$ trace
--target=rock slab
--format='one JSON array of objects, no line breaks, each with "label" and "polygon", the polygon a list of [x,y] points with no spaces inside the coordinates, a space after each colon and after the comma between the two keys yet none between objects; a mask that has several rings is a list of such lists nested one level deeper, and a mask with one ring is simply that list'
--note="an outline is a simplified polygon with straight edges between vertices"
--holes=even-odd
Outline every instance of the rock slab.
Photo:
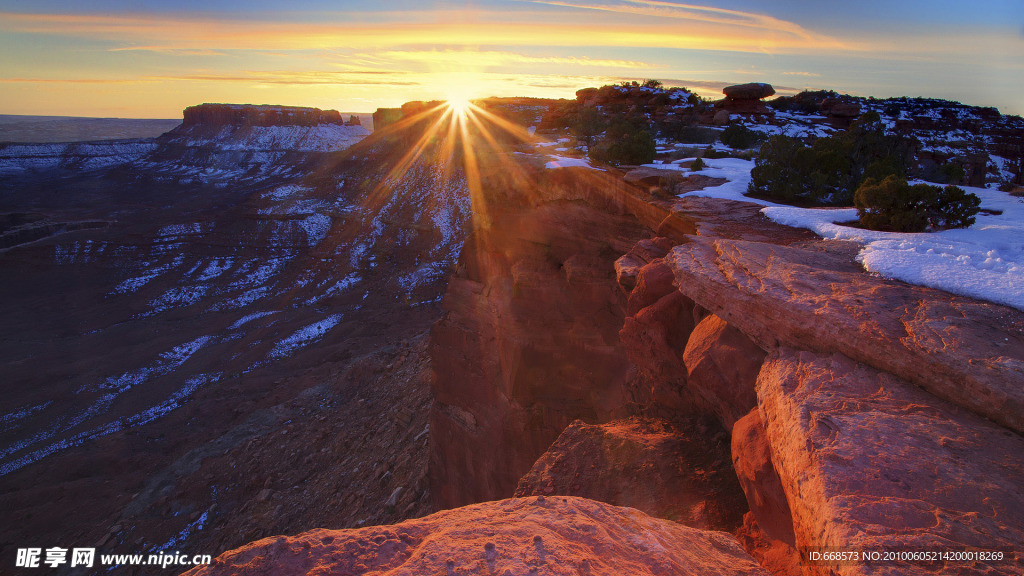
[{"label": "rock slab", "polygon": [[521,480],[515,493],[517,497],[536,495],[568,495],[584,497],[614,505],[635,508],[653,516],[672,520],[692,527],[717,530],[734,530],[741,524],[744,507],[744,495],[729,464],[729,439],[723,431],[711,432],[704,423],[696,419],[672,423],[660,419],[633,417],[599,425],[591,425],[578,421],[568,426]]},{"label": "rock slab", "polygon": [[841,547],[846,550],[943,551],[969,550],[1002,551],[1010,558],[999,561],[880,562],[839,565],[804,565],[805,574],[878,575],[951,574],[1020,575],[1024,569],[1019,547],[1024,537],[1024,438],[930,395],[903,380],[836,354],[819,354],[782,348],[768,357],[757,383],[759,405],[774,462],[792,511],[797,547]]},{"label": "rock slab", "polygon": [[715,414],[726,429],[730,430],[735,422],[756,406],[755,382],[766,353],[741,332],[713,314],[701,319],[690,335],[683,354],[683,359],[687,372],[687,386],[696,397]]},{"label": "rock slab", "polygon": [[745,84],[732,85],[723,88],[723,92],[727,97],[738,100],[756,100],[774,95],[776,90],[768,83],[747,83]]},{"label": "rock slab", "polygon": [[581,498],[565,497],[532,497],[489,502],[446,511],[395,525],[348,530],[315,530],[292,537],[281,536],[263,539],[220,555],[211,566],[198,567],[186,573],[192,576],[251,576],[269,574],[288,576],[321,574],[378,575],[446,574],[451,575],[502,574],[620,576],[663,576],[684,574],[698,576],[768,576],[730,534],[696,529],[652,517],[634,509],[621,508]]},{"label": "rock slab", "polygon": [[827,252],[754,242],[689,236],[690,241],[674,248],[666,260],[673,268],[680,291],[750,337],[765,350],[783,346],[828,353],[837,352],[915,383],[933,394],[1019,432],[1024,429],[1024,313],[1006,307],[868,275],[847,259]]}]

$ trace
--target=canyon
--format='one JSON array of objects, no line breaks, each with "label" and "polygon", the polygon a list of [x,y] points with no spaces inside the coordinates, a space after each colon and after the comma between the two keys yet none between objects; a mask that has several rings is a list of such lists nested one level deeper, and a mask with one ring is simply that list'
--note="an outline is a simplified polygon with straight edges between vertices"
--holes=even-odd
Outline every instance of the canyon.
[{"label": "canyon", "polygon": [[[20,168],[5,170],[5,265],[19,274],[3,283],[4,319],[24,344],[6,346],[5,372],[15,377],[6,443],[79,418],[105,433],[86,436],[66,425],[41,443],[61,447],[34,460],[15,449],[4,459],[3,498],[19,523],[0,534],[5,550],[40,533],[124,551],[165,543],[220,554],[189,574],[434,573],[459,574],[1018,574],[1024,567],[1023,437],[1024,311],[871,275],[855,259],[859,246],[772,222],[752,203],[662,194],[658,169],[560,164],[532,135],[501,118],[541,127],[558,107],[514,100],[482,105],[481,123],[466,130],[479,146],[453,142],[444,106],[414,105],[389,114],[374,133],[339,137],[336,119],[311,112],[294,123],[260,110],[251,123],[214,108],[155,141],[121,144],[139,155],[106,164],[81,151],[5,150]],[[893,552],[898,559],[878,564],[811,560],[809,552],[846,549]],[[901,560],[900,553],[931,550],[999,552],[1000,558]],[[60,384],[64,399],[49,400],[29,385],[41,377]],[[170,399],[177,408],[152,421],[136,416]],[[156,337],[124,344],[139,325],[160,327]],[[64,533],[53,528],[68,501],[77,503]],[[806,131],[832,129],[826,117],[799,120]],[[96,462],[119,467],[128,461],[133,473],[102,475]],[[124,186],[115,203],[103,197],[112,178]],[[75,413],[83,398],[112,412]],[[719,183],[692,175],[682,185],[698,189]],[[131,369],[125,358],[152,358],[148,366]],[[24,305],[52,314],[42,324]],[[191,378],[193,388],[176,392],[171,384]],[[97,515],[107,520],[99,530],[85,528]],[[581,99],[616,96],[586,91]],[[68,293],[66,283],[93,287]]]}]

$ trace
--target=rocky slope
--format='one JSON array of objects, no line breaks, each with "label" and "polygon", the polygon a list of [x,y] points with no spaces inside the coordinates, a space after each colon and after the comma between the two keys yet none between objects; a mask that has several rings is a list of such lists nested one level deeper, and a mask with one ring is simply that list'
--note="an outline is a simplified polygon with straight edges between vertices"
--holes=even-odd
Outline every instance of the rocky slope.
[{"label": "rocky slope", "polygon": [[20,170],[0,179],[1,238],[0,315],[7,330],[0,356],[4,394],[0,410],[0,504],[11,519],[0,530],[5,559],[17,545],[99,546],[102,552],[147,552],[167,549],[224,550],[269,533],[325,526],[345,527],[402,520],[431,510],[426,478],[426,418],[431,400],[425,334],[440,313],[437,303],[462,244],[469,203],[463,172],[438,150],[427,153],[415,167],[392,173],[407,150],[371,142],[337,153],[251,147],[233,152],[233,134],[195,144],[174,133],[146,143],[150,153],[98,169]]},{"label": "rocky slope", "polygon": [[766,575],[728,534],[697,530],[669,521],[655,519],[631,508],[620,508],[581,498],[541,496],[491,502],[440,512],[430,516],[393,525],[341,531],[317,530],[291,537],[277,537],[256,542],[219,557],[212,566],[196,568],[186,573],[195,576],[275,574],[284,575],[329,574],[442,574],[457,575],[480,574],[597,575],[627,574],[641,576],[688,574],[713,576]]}]

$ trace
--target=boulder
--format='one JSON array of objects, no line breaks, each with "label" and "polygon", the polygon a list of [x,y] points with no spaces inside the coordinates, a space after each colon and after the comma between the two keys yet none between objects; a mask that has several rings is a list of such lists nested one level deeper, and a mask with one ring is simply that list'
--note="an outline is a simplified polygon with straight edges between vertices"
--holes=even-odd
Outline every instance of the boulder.
[{"label": "boulder", "polygon": [[828,353],[837,352],[907,379],[938,396],[1020,432],[1024,429],[1024,336],[1024,312],[994,304],[869,275],[846,256],[794,247],[726,239],[712,240],[691,235],[690,242],[676,246],[666,259],[673,268],[680,291],[746,334],[766,351],[780,345]]},{"label": "boulder", "polygon": [[678,424],[651,418],[633,417],[600,425],[590,425],[577,421],[569,425],[519,482],[515,496],[546,495],[564,495],[579,496],[615,505],[635,508],[655,517],[664,518],[697,528],[732,531],[739,527],[747,507],[743,494],[730,465],[728,437],[719,427],[710,428],[695,418]]},{"label": "boulder", "polygon": [[759,410],[763,419],[774,464],[791,508],[797,548],[840,547],[845,550],[913,551],[1003,550],[1004,560],[955,560],[862,562],[841,564],[816,562],[805,564],[805,573],[827,575],[1022,574],[1024,562],[1018,550],[1024,537],[1024,437],[928,394],[904,380],[852,360],[840,354],[821,354],[782,348],[769,356],[758,379]]},{"label": "boulder", "polygon": [[675,243],[667,238],[657,237],[638,241],[625,255],[618,258],[614,264],[617,281],[621,289],[628,294],[633,290],[636,285],[640,271],[645,266],[656,259],[664,257]]},{"label": "boulder", "polygon": [[655,303],[665,296],[677,291],[674,285],[675,276],[671,268],[659,257],[653,260],[638,271],[636,284],[627,301],[626,315],[634,316],[641,310]]},{"label": "boulder", "polygon": [[737,100],[756,100],[769,97],[775,94],[774,88],[769,83],[747,83],[745,84],[733,85],[723,88],[723,93],[729,98]]},{"label": "boulder", "polygon": [[861,115],[861,105],[857,102],[844,101],[836,98],[828,98],[823,100],[820,106],[821,112],[827,116],[837,118],[855,118]]},{"label": "boulder", "polygon": [[735,422],[756,406],[755,381],[766,353],[745,335],[715,315],[708,315],[696,325],[687,341],[683,356],[687,374],[687,388],[716,415],[726,430],[730,430]]},{"label": "boulder", "polygon": [[753,513],[749,511],[744,517],[744,524],[734,534],[748,553],[764,568],[774,576],[803,576],[803,571],[800,564],[800,554],[793,546],[770,538],[761,530]]},{"label": "boulder", "polygon": [[[715,108],[722,112],[733,114],[748,116],[773,116],[775,111],[770,108],[762,101],[758,99],[737,99],[728,97],[715,103]],[[719,112],[716,112],[715,117],[719,119]]]},{"label": "boulder", "polygon": [[795,541],[792,516],[780,478],[774,466],[766,432],[758,409],[755,407],[746,415],[736,422],[733,428],[731,444],[733,467],[759,529],[770,539],[779,541],[793,546]]},{"label": "boulder", "polygon": [[768,576],[730,534],[692,528],[666,520],[653,518],[635,509],[617,507],[581,498],[544,496],[495,501],[442,512],[394,525],[348,530],[314,530],[290,537],[282,536],[266,538],[220,555],[211,565],[194,568],[185,574],[192,576],[252,576],[268,574],[287,576],[322,574],[437,574],[462,575],[475,574],[602,575],[663,576],[686,574],[709,576]]},{"label": "boulder", "polygon": [[673,291],[634,315],[626,318],[619,333],[619,338],[629,360],[646,380],[647,386],[638,399],[644,405],[655,406],[662,410],[691,413],[698,410],[692,393],[686,388],[686,370],[682,353],[693,326],[693,302],[678,291]]}]

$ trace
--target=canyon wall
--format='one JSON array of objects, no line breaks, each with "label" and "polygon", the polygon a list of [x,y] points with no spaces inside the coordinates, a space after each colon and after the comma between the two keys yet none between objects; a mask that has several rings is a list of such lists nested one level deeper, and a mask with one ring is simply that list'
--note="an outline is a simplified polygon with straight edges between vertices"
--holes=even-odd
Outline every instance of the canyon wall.
[{"label": "canyon wall", "polygon": [[[597,177],[580,169],[569,188],[538,180],[530,203],[500,209],[489,227],[475,228],[445,297],[446,315],[432,333],[435,403],[431,416],[431,478],[436,504],[445,508],[509,496],[521,476],[515,495],[582,495],[700,527],[732,530],[764,567],[776,574],[922,574],[958,570],[964,573],[1012,574],[1022,567],[1021,559],[889,563],[881,566],[808,562],[807,552],[829,546],[898,551],[934,549],[1009,550],[1024,537],[1024,501],[1017,487],[1024,481],[1022,422],[1024,391],[1024,314],[1010,308],[867,275],[854,260],[856,246],[768,222],[753,204],[693,198],[662,204],[627,186],[609,183],[603,194],[577,193]],[[747,502],[729,500],[727,482],[718,493],[704,491],[671,466],[681,464],[715,475],[719,468],[678,448],[696,422],[704,441],[725,434],[726,467]],[[713,514],[692,512],[695,499],[707,510],[730,510],[744,516],[741,527]],[[639,240],[609,267],[609,250],[646,231],[650,237]],[[712,440],[703,451],[712,455],[718,449]]]},{"label": "canyon wall", "polygon": [[511,496],[519,479],[571,421],[600,422],[630,414],[629,365],[618,340],[626,302],[615,281],[613,260],[650,233],[634,216],[609,199],[603,188],[616,186],[613,178],[574,170],[509,172],[502,164],[483,167],[483,195],[474,210],[477,216],[444,299],[445,317],[434,327],[431,339],[435,400],[431,415],[431,481],[435,502],[445,508]]},{"label": "canyon wall", "polygon": [[303,126],[314,126],[322,124],[345,124],[339,112],[335,110],[323,110],[316,108],[264,105],[220,104],[205,103],[200,105],[187,107],[183,113],[183,125],[188,126],[202,125],[237,126],[282,126],[286,125]]}]

